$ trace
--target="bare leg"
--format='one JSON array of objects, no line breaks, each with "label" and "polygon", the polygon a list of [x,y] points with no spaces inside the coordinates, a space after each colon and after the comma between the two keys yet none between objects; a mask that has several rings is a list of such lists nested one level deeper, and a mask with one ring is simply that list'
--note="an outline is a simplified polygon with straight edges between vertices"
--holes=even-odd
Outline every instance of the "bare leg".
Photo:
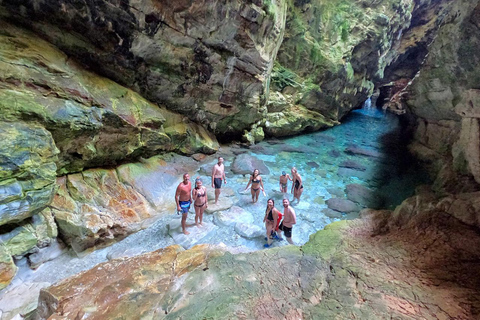
[{"label": "bare leg", "polygon": [[199,211],[200,211],[199,216],[199,222],[200,226],[203,226],[203,215],[205,207],[204,205]]},{"label": "bare leg", "polygon": [[220,188],[216,188],[215,191],[215,204],[217,204],[221,189]]},{"label": "bare leg", "polygon": [[182,213],[182,218],[181,222],[182,230],[185,235],[188,235],[189,233],[186,229],[186,221],[188,213],[184,213],[183,215]]},{"label": "bare leg", "polygon": [[292,244],[293,245],[294,245],[293,241],[291,237],[289,238],[287,237],[286,239],[288,243]]},{"label": "bare leg", "polygon": [[197,227],[199,226],[198,219],[199,221],[199,216],[201,208],[199,208],[195,206],[195,223]]},{"label": "bare leg", "polygon": [[252,188],[251,190],[252,199],[252,203],[255,203],[255,192]]}]

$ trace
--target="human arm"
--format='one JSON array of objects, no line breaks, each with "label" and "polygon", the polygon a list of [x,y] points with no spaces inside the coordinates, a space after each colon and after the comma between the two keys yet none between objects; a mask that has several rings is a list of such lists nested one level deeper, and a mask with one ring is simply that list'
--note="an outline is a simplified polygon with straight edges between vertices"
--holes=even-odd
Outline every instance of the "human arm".
[{"label": "human arm", "polygon": [[214,180],[215,168],[215,164],[212,170],[211,179],[211,183],[213,189],[214,186]]},{"label": "human arm", "polygon": [[225,184],[227,184],[226,180],[226,176],[224,168],[223,171],[222,176]]},{"label": "human arm", "polygon": [[275,231],[277,225],[278,219],[278,211],[279,210],[275,209],[273,211],[273,216],[274,222],[273,220],[274,224],[273,231]]},{"label": "human arm", "polygon": [[252,176],[250,176],[248,183],[245,189],[246,191],[250,185],[252,181]]},{"label": "human arm", "polygon": [[293,181],[293,179],[289,176],[291,175],[287,174],[287,179],[291,181]]},{"label": "human arm", "polygon": [[179,211],[181,210],[179,202],[180,192],[180,186],[178,186],[176,190],[175,196],[175,200],[178,212]]},{"label": "human arm", "polygon": [[196,188],[195,187],[192,191],[192,197],[193,201],[196,201],[198,192],[198,189]]},{"label": "human arm", "polygon": [[203,187],[203,189],[205,196],[205,207],[208,207],[208,199],[206,187]]}]

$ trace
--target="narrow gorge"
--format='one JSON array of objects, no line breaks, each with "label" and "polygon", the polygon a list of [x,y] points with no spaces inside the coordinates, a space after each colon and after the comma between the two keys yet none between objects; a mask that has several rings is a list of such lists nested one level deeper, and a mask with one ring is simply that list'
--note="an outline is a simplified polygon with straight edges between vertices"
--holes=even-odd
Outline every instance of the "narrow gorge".
[{"label": "narrow gorge", "polygon": [[[480,0],[226,0],[0,0],[0,319],[466,319],[480,319]],[[294,166],[302,174],[304,190],[301,201],[292,204],[298,218],[293,230],[294,245],[278,241],[265,250],[263,215],[268,197],[282,210],[283,195],[278,189],[278,177]],[[209,199],[203,227],[189,226],[190,235],[182,234],[174,194],[185,172],[202,179]],[[214,191],[209,180],[218,156],[224,157],[228,183],[223,186],[218,204],[213,203]],[[252,170],[259,169],[267,194],[252,204],[250,192],[244,190]],[[190,213],[186,222],[193,224],[195,215]]]}]

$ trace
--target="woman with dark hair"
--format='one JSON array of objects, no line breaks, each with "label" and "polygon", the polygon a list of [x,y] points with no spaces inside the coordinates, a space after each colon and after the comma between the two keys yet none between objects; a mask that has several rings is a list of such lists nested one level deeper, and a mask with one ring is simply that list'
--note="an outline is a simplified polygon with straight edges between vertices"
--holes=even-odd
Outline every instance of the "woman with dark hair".
[{"label": "woman with dark hair", "polygon": [[257,202],[259,197],[260,189],[261,189],[264,194],[265,195],[263,183],[262,178],[259,174],[259,170],[255,169],[252,174],[246,187],[245,190],[247,190],[251,183],[251,191],[252,199],[253,203]]},{"label": "woman with dark hair", "polygon": [[267,239],[267,243],[263,246],[267,248],[270,247],[273,241],[272,236],[272,234],[275,230],[277,225],[278,215],[279,211],[274,207],[274,200],[270,198],[269,200],[268,198],[265,214],[263,221],[265,223]]},{"label": "woman with dark hair", "polygon": [[202,226],[204,210],[208,207],[208,203],[206,187],[203,184],[202,180],[198,177],[195,181],[195,187],[192,191],[192,198],[194,202],[195,214],[195,223],[197,226]]}]

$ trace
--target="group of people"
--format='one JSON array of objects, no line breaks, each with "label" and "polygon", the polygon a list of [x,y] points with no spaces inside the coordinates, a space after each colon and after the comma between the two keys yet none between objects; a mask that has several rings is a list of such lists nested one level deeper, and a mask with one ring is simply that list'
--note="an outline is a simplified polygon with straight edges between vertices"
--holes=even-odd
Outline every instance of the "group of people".
[{"label": "group of people", "polygon": [[[178,186],[176,190],[175,199],[178,213],[182,213],[182,217],[181,224],[183,233],[188,236],[189,232],[186,229],[186,220],[192,201],[195,209],[195,224],[199,227],[203,225],[203,214],[208,205],[208,200],[206,188],[200,178],[195,178],[195,186],[193,190],[191,185],[189,173],[183,174],[183,180]],[[291,238],[293,226],[296,222],[295,210],[291,207],[288,199],[284,198],[283,201],[284,210],[283,214],[275,208],[273,199],[268,199],[264,220],[267,235],[265,247],[270,247],[274,239],[283,240],[281,235],[284,231],[286,239],[289,243],[294,244]],[[302,179],[295,167],[291,169],[292,177],[284,171],[280,177],[280,191],[286,194],[288,187],[288,181],[292,181],[292,186],[291,191],[299,203],[303,190]],[[217,163],[213,166],[211,178],[212,186],[215,190],[215,204],[217,204],[219,196],[221,192],[222,183],[227,183],[225,174],[224,159],[220,156]],[[258,169],[255,169],[250,177],[245,190],[247,190],[250,186],[253,204],[257,202],[261,190],[266,197],[263,182]],[[283,221],[281,222],[283,215]]]},{"label": "group of people", "polygon": [[[185,173],[183,176],[183,180],[176,189],[175,198],[177,208],[177,212],[182,214],[181,226],[184,234],[187,235],[190,233],[186,230],[186,220],[192,201],[195,209],[195,224],[199,227],[203,225],[203,214],[208,205],[208,199],[206,187],[203,185],[203,181],[199,177],[195,179],[195,186],[193,190],[191,185],[189,173]],[[225,171],[222,157],[218,157],[218,163],[214,165],[212,172],[212,185],[215,189],[215,204],[217,204],[221,189],[222,182],[226,183]]]},{"label": "group of people", "polygon": [[[300,201],[301,194],[303,193],[303,189],[302,178],[295,167],[291,168],[292,177],[284,171],[282,171],[282,174],[279,179],[280,189],[281,193],[287,193],[288,185],[288,181],[292,181],[291,193],[294,195],[294,200]],[[258,169],[255,169],[251,175],[249,179],[248,183],[245,189],[246,191],[249,187],[251,188],[252,202],[255,203],[257,202],[261,190],[266,197],[264,189],[263,181]]]}]

